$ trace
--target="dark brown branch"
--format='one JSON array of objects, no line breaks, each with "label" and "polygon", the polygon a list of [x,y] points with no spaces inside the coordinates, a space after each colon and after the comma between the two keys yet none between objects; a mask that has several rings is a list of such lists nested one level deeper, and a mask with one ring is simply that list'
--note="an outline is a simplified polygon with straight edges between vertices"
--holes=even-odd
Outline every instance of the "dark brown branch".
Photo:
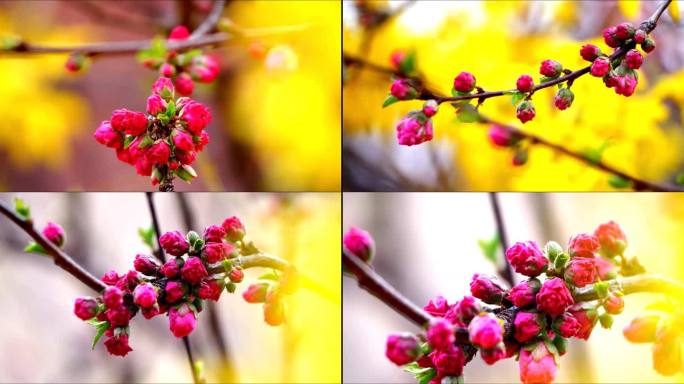
[{"label": "dark brown branch", "polygon": [[161,234],[160,227],[157,216],[156,209],[153,199],[154,197],[152,192],[146,192],[145,194],[152,221],[153,227],[155,233],[155,237],[157,242],[157,247],[154,251],[154,255],[163,263],[167,262],[164,250],[161,246],[160,242],[160,238]]},{"label": "dark brown branch", "polygon": [[190,364],[192,372],[193,383],[197,384],[201,382],[200,378],[199,378],[191,346],[189,336],[184,336],[182,339],[188,359],[188,363]]},{"label": "dark brown branch", "polygon": [[[600,161],[593,161],[581,153],[573,151],[563,146],[549,141],[541,137],[524,131],[511,125],[499,122],[491,119],[479,113],[479,122],[486,124],[495,124],[506,128],[516,135],[523,139],[527,139],[533,144],[541,145],[582,162],[592,167],[613,175],[618,176],[630,182],[635,190],[640,191],[652,191],[661,192],[684,191],[684,188],[650,182],[630,175]],[[352,63],[358,66],[389,75],[398,73],[393,69],[368,62],[360,58],[347,56],[345,53],[344,58],[344,63]],[[426,92],[433,95],[438,95],[438,92],[425,89]],[[415,80],[424,83],[423,79],[414,77]]]},{"label": "dark brown branch", "polygon": [[31,237],[33,238],[36,243],[43,247],[43,248],[53,260],[55,264],[82,282],[89,287],[97,292],[101,292],[106,288],[105,284],[83,268],[67,254],[44,237],[34,227],[32,221],[26,221],[19,217],[14,211],[7,207],[4,203],[0,201],[0,212],[13,222]]},{"label": "dark brown branch", "polygon": [[494,191],[489,193],[490,202],[495,219],[497,229],[497,233],[502,251],[501,250],[502,262],[503,264],[498,273],[512,288],[515,284],[515,282],[512,269],[505,256],[505,253],[508,247],[508,243],[506,229],[497,195]]},{"label": "dark brown branch", "polygon": [[219,20],[222,14],[223,10],[225,6],[225,0],[215,0],[214,5],[208,16],[190,35],[189,39],[193,39],[199,37],[208,33],[215,27]]}]

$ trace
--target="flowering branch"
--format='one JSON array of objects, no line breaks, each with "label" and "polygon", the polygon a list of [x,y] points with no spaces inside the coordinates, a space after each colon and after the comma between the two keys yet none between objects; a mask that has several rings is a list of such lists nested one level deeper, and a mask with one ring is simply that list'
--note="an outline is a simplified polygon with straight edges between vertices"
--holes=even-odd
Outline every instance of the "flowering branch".
[{"label": "flowering branch", "polygon": [[225,0],[215,0],[214,5],[208,16],[191,34],[189,38],[191,39],[199,37],[206,34],[212,30],[218,23],[222,13],[225,6]]},{"label": "flowering branch", "polygon": [[[506,124],[487,117],[480,113],[478,121],[484,124],[491,124],[504,128],[512,137],[516,137],[527,140],[532,144],[537,144],[551,149],[562,154],[584,163],[591,167],[619,177],[631,183],[633,189],[639,191],[652,191],[661,192],[684,191],[684,188],[650,182],[628,174],[615,168],[605,163],[599,159],[591,159],[582,153],[573,151],[559,144],[554,143],[539,136],[522,130],[509,124]],[[408,77],[398,70],[373,63],[360,58],[344,54],[343,58],[345,65],[354,65],[366,68],[375,72],[398,76],[409,79],[412,79],[422,84],[426,83],[421,77]],[[423,86],[424,91],[431,95],[439,95],[439,92],[427,88]]]}]

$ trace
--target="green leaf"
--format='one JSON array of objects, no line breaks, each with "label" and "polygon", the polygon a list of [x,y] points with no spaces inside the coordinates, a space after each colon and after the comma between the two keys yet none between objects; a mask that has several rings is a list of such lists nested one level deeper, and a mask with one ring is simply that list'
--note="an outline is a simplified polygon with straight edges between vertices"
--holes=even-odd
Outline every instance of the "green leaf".
[{"label": "green leaf", "polygon": [[410,363],[403,366],[403,370],[410,373],[415,375],[418,374],[425,372],[431,369],[430,367],[420,367],[416,361]]},{"label": "green leaf", "polygon": [[266,280],[279,281],[279,277],[276,273],[272,272],[270,272],[259,276],[258,280]]},{"label": "green leaf", "polygon": [[609,180],[609,184],[613,187],[617,189],[622,189],[631,187],[631,182],[628,180],[618,175],[613,175]]},{"label": "green leaf", "polygon": [[202,382],[203,381],[204,369],[204,365],[202,361],[201,360],[197,360],[199,361],[196,361],[193,368],[195,371],[196,376],[201,380],[198,381]]},{"label": "green leaf", "polygon": [[516,91],[517,92],[513,92],[512,95],[511,102],[513,106],[516,106],[521,100],[525,98],[526,94],[522,92]]},{"label": "green leaf", "polygon": [[418,384],[428,384],[436,375],[436,370],[433,368],[427,368],[429,369],[425,372],[415,375],[416,380],[417,378]]},{"label": "green leaf", "polygon": [[153,38],[151,44],[149,48],[141,50],[137,53],[136,57],[138,61],[142,62],[150,60],[164,61],[167,51],[165,45],[166,39],[161,36],[157,36]]},{"label": "green leaf", "polygon": [[399,65],[399,71],[405,74],[410,74],[414,72],[416,68],[416,53],[413,49],[406,54],[406,55]]},{"label": "green leaf", "polygon": [[607,313],[605,313],[599,317],[599,320],[602,327],[606,329],[610,329],[612,327],[613,323],[613,316]]},{"label": "green leaf", "polygon": [[138,145],[138,148],[142,149],[147,147],[154,143],[154,141],[149,135],[145,135]]},{"label": "green leaf", "polygon": [[478,244],[485,258],[494,264],[496,264],[498,259],[497,255],[500,245],[500,238],[498,233],[496,233],[493,238],[488,240],[482,239],[478,240]]},{"label": "green leaf", "polygon": [[94,349],[97,343],[101,337],[102,337],[109,327],[109,322],[107,321],[98,321],[94,318],[87,321],[90,324],[95,326],[96,328],[96,333],[93,339],[91,348]]},{"label": "green leaf", "polygon": [[594,291],[597,293],[598,297],[602,299],[607,297],[610,284],[606,281],[602,281],[604,282],[598,282],[594,284]]},{"label": "green leaf", "polygon": [[175,116],[176,110],[174,101],[170,101],[167,107],[166,114],[167,115],[169,119],[171,119]]},{"label": "green leaf", "polygon": [[458,110],[457,115],[458,121],[465,123],[471,123],[479,121],[480,117],[476,107],[470,104],[461,105],[461,106]]},{"label": "green leaf", "polygon": [[684,185],[684,172],[682,172],[678,174],[675,179],[675,183],[678,185]]},{"label": "green leaf", "polygon": [[13,50],[20,46],[22,42],[21,38],[17,36],[1,36],[0,39],[0,49],[5,50]]},{"label": "green leaf", "polygon": [[21,199],[17,197],[17,198],[14,199],[15,205],[15,210],[18,215],[25,221],[26,221],[30,220],[30,206],[27,204]]},{"label": "green leaf", "polygon": [[33,253],[43,255],[48,255],[47,251],[39,244],[35,242],[31,242],[24,248],[24,252],[31,253]]},{"label": "green leaf", "polygon": [[126,135],[124,139],[124,149],[128,149],[131,144],[135,139],[136,137],[132,135]]},{"label": "green leaf", "polygon": [[394,96],[390,94],[388,96],[383,103],[382,108],[384,108],[397,102],[400,101],[399,99]]},{"label": "green leaf", "polygon": [[143,243],[148,246],[151,250],[154,250],[155,246],[154,247],[155,232],[153,226],[151,226],[147,228],[138,228],[138,234],[140,237]]}]

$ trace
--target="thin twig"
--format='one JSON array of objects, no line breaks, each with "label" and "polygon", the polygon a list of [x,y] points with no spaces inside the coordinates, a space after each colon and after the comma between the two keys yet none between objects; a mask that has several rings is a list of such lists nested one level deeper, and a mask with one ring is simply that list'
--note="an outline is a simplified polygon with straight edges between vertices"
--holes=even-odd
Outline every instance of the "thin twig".
[{"label": "thin twig", "polygon": [[[516,135],[523,139],[527,139],[533,144],[537,144],[548,148],[582,162],[592,167],[610,174],[618,176],[630,182],[635,190],[640,191],[652,191],[661,192],[684,191],[684,188],[650,182],[625,173],[601,161],[595,161],[590,159],[582,153],[575,152],[563,146],[549,141],[541,137],[527,132],[508,124],[499,122],[480,114],[479,117],[479,122],[485,124],[495,124],[506,128]],[[353,63],[358,66],[367,68],[376,72],[390,75],[398,73],[395,70],[376,64],[368,62],[363,59],[349,56],[345,54],[344,59],[345,63]],[[438,91],[424,90],[433,95],[438,95]],[[423,82],[423,79],[414,77],[415,80]]]},{"label": "thin twig", "polygon": [[160,239],[161,233],[160,226],[157,217],[156,208],[153,199],[154,197],[152,192],[146,192],[145,194],[152,221],[153,227],[157,241],[158,246],[153,253],[162,263],[166,263],[166,258],[164,250],[161,246],[159,239]]},{"label": "thin twig", "polygon": [[182,339],[188,359],[192,371],[193,383],[197,384],[201,382],[200,378],[199,378],[191,346],[189,336],[184,336]]},{"label": "thin twig", "polygon": [[27,221],[18,216],[15,212],[6,206],[4,202],[0,201],[0,212],[13,222],[31,237],[42,247],[53,260],[55,264],[89,287],[97,292],[101,292],[107,287],[104,283],[87,271],[70,256],[45,238],[34,227],[32,221]]},{"label": "thin twig", "polygon": [[223,10],[225,6],[225,0],[216,0],[213,7],[208,16],[190,35],[189,39],[197,38],[208,33],[215,27],[219,20],[222,14]]},{"label": "thin twig", "polygon": [[498,237],[502,251],[503,264],[498,273],[512,288],[515,284],[515,281],[511,267],[506,258],[505,253],[508,248],[508,243],[505,224],[499,202],[497,193],[493,192],[489,193],[490,202],[495,219]]}]

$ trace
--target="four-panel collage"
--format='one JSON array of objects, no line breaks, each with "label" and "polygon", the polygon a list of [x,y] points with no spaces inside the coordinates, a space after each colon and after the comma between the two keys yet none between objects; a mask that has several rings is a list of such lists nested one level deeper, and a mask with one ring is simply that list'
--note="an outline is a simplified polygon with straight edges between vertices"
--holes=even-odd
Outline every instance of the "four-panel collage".
[{"label": "four-panel collage", "polygon": [[0,383],[403,383],[436,384],[494,383],[684,383],[684,92],[684,6],[681,0],[479,0],[0,0],[0,231]]}]

